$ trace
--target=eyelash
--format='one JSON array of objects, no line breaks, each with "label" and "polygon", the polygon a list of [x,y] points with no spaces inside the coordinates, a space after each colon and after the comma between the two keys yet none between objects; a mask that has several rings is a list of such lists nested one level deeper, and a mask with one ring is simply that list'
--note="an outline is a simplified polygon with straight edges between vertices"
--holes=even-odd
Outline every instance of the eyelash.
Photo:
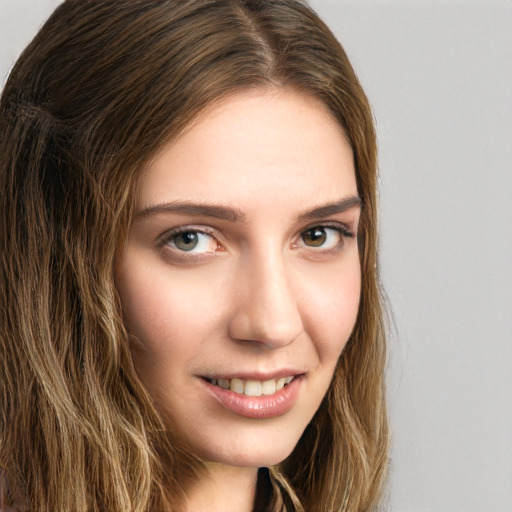
[{"label": "eyelash", "polygon": [[[331,230],[336,232],[340,239],[338,243],[334,247],[327,249],[322,249],[322,246],[319,247],[321,254],[330,254],[335,253],[342,249],[345,245],[347,239],[351,239],[355,236],[352,230],[349,229],[345,224],[339,223],[335,224],[331,223],[320,223],[307,228],[299,233],[299,238],[303,241],[303,236],[307,233],[312,231],[316,229]],[[311,246],[304,245],[305,248],[315,248]],[[295,243],[293,247],[297,247]]]},{"label": "eyelash", "polygon": [[165,233],[160,237],[159,244],[162,248],[168,247],[183,258],[196,258],[205,254],[204,252],[197,254],[184,250],[180,250],[176,245],[174,239],[181,234],[194,234],[205,235],[209,237],[219,245],[219,238],[223,238],[214,230],[210,230],[204,227],[184,226],[180,226]]},{"label": "eyelash", "polygon": [[[167,248],[174,253],[175,256],[183,260],[193,261],[195,259],[200,259],[206,255],[212,254],[222,247],[222,237],[216,230],[193,226],[180,226],[165,233],[159,238],[158,245],[162,248]],[[315,253],[326,254],[332,254],[342,250],[345,245],[347,239],[353,239],[355,235],[352,230],[342,223],[319,223],[308,227],[300,232],[297,236],[297,241],[292,244],[293,249],[312,249]],[[212,243],[216,243],[217,247],[213,251],[194,253],[195,246],[191,251],[179,249],[176,245],[175,239],[179,234],[187,234],[204,235],[212,238]],[[337,233],[339,240],[335,246],[327,249],[322,248],[324,244],[318,246],[318,251],[315,246],[309,246],[305,244],[303,238],[306,233],[311,232],[316,229],[331,230]]]}]

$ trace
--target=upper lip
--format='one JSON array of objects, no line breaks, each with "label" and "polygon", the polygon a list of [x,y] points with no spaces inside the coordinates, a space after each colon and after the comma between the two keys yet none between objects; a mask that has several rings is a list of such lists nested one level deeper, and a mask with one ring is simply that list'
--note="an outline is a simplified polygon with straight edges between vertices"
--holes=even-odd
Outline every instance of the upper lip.
[{"label": "upper lip", "polygon": [[239,371],[235,372],[213,372],[201,376],[208,379],[225,379],[229,380],[236,378],[243,380],[248,380],[265,381],[273,379],[277,379],[287,377],[296,377],[304,374],[307,372],[293,369],[281,369],[277,370],[264,372],[260,371],[252,372],[243,372]]}]

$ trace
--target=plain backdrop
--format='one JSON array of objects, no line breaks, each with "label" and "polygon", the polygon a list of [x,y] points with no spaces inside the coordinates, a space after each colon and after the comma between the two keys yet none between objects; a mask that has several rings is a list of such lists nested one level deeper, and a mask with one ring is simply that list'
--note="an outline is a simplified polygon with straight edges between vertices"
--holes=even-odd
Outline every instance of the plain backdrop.
[{"label": "plain backdrop", "polygon": [[[393,441],[386,510],[397,512],[512,512],[512,0],[314,0],[310,2],[343,43],[374,107],[380,146],[381,271],[395,323],[390,342],[388,385]],[[0,0],[0,82],[2,86],[11,65],[59,0]]]}]

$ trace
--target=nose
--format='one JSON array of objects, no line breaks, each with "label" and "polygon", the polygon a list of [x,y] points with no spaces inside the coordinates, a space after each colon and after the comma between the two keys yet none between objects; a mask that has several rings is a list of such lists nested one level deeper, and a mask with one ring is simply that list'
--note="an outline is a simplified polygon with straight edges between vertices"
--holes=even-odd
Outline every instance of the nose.
[{"label": "nose", "polygon": [[237,274],[233,276],[233,313],[230,319],[229,328],[229,334],[232,339],[239,341],[258,343],[272,349],[284,346],[294,341],[304,329],[302,317],[300,313],[298,287],[291,277],[283,256],[277,254],[272,257],[267,254],[241,264]]}]

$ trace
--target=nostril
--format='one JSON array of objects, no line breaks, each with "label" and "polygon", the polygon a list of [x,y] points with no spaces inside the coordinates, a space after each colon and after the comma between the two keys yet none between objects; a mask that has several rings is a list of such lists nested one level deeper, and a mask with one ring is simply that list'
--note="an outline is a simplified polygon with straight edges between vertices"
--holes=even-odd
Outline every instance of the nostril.
[{"label": "nostril", "polygon": [[303,323],[298,304],[295,286],[296,281],[289,275],[290,271],[280,249],[269,254],[268,247],[265,251],[250,254],[251,261],[245,261],[238,275],[233,278],[233,285],[236,290],[229,327],[229,333],[232,339],[245,342],[251,342],[271,348],[287,345],[295,340],[303,330]]},{"label": "nostril", "polygon": [[238,312],[231,320],[229,327],[229,334],[231,339],[248,344],[253,344],[258,347],[264,346],[268,348],[275,348],[288,345],[300,336],[303,330],[303,325],[299,314],[289,322],[278,321],[271,315],[266,316],[261,314],[253,317],[247,314]]}]

